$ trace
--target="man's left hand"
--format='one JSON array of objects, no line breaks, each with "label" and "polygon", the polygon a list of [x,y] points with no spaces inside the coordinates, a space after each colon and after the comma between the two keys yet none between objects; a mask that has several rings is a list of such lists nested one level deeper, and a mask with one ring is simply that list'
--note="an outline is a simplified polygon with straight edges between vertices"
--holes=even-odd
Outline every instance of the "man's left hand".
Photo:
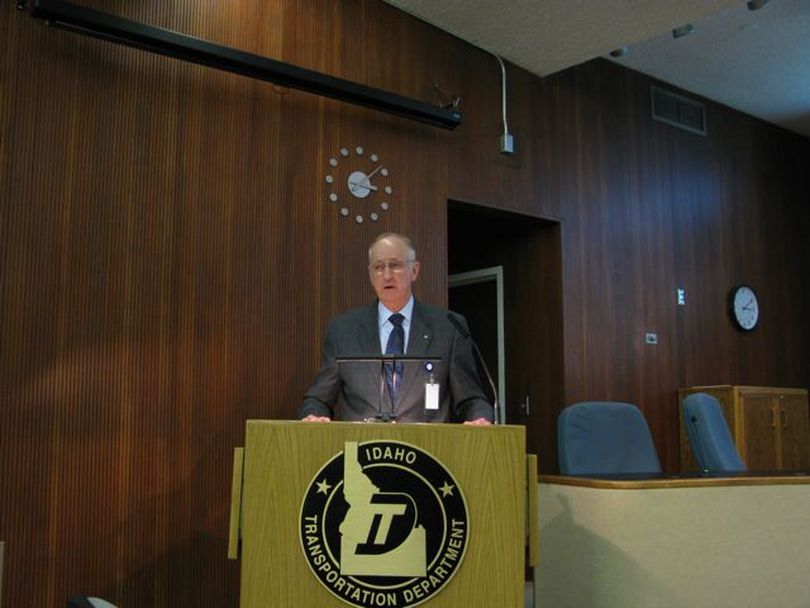
[{"label": "man's left hand", "polygon": [[464,422],[465,426],[466,425],[485,426],[493,424],[487,419],[482,417],[474,420]]}]

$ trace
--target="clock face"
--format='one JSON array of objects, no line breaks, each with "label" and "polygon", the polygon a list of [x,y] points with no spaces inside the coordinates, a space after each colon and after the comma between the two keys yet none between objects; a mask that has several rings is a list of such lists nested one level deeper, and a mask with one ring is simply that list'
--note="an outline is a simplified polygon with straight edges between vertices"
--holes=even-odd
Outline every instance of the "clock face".
[{"label": "clock face", "polygon": [[330,205],[334,207],[341,217],[353,218],[358,225],[367,220],[374,222],[378,221],[382,214],[390,211],[393,188],[390,182],[390,170],[383,162],[376,152],[368,153],[363,146],[357,146],[352,149],[344,147],[328,159],[327,168],[324,179],[327,186],[327,195]]},{"label": "clock face", "polygon": [[732,316],[737,326],[744,331],[750,331],[754,329],[758,323],[759,313],[759,309],[757,297],[753,289],[750,286],[744,285],[733,288],[731,295],[731,310]]}]

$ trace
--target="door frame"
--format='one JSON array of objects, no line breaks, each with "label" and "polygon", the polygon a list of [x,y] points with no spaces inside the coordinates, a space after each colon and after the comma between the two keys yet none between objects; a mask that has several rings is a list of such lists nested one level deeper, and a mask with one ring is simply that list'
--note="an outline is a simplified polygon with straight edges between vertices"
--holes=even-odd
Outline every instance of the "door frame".
[{"label": "door frame", "polygon": [[499,420],[501,424],[506,424],[505,367],[504,302],[503,266],[493,266],[455,274],[448,275],[448,289],[467,285],[484,283],[495,280],[496,284],[496,293],[497,361],[497,387],[499,406]]}]

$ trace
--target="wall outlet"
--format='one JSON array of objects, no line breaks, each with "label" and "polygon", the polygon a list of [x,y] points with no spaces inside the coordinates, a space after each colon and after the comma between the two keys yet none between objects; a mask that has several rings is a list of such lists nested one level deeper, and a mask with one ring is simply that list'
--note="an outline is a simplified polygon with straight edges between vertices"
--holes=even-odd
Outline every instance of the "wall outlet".
[{"label": "wall outlet", "polygon": [[658,337],[657,333],[651,332],[646,332],[645,335],[645,343],[648,344],[653,345],[657,345],[658,343]]}]

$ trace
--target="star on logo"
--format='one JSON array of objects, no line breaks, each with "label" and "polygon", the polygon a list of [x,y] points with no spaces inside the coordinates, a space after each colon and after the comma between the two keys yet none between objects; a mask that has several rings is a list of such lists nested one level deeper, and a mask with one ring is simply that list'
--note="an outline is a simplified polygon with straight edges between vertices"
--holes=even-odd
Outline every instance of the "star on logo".
[{"label": "star on logo", "polygon": [[323,481],[319,482],[316,484],[318,488],[317,493],[323,493],[324,495],[328,495],[328,492],[331,487],[326,480],[325,478]]},{"label": "star on logo", "polygon": [[453,490],[455,486],[445,481],[444,485],[438,489],[442,492],[442,496],[445,497],[452,495],[453,495]]}]

